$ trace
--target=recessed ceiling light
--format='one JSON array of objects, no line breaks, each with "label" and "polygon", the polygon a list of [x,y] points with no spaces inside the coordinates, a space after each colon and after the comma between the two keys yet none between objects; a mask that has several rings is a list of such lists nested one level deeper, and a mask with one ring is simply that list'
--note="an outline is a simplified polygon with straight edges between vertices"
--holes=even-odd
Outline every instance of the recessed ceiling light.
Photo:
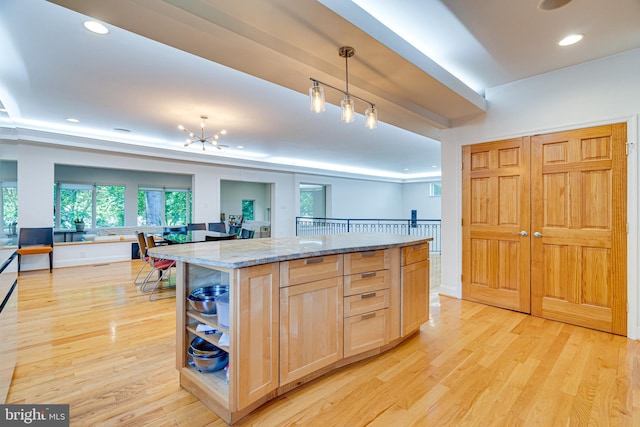
[{"label": "recessed ceiling light", "polygon": [[409,171],[409,169],[407,168],[402,169],[405,171]]},{"label": "recessed ceiling light", "polygon": [[79,119],[73,118],[67,118],[66,120],[73,123],[79,123],[80,121]]},{"label": "recessed ceiling light", "polygon": [[433,168],[437,168],[439,166],[435,165],[430,166]]},{"label": "recessed ceiling light", "polygon": [[246,148],[242,145],[237,145],[237,148],[239,149],[243,149]]},{"label": "recessed ceiling light", "polygon": [[95,33],[104,35],[108,33],[110,31],[104,25],[98,22],[94,21],[87,21],[82,25],[88,30]]},{"label": "recessed ceiling light", "polygon": [[584,35],[582,34],[573,34],[564,38],[559,42],[559,46],[569,46],[574,44],[577,43],[583,39]]},{"label": "recessed ceiling light", "polygon": [[541,0],[538,5],[538,9],[541,10],[554,10],[559,8],[565,5],[571,1],[572,0]]}]

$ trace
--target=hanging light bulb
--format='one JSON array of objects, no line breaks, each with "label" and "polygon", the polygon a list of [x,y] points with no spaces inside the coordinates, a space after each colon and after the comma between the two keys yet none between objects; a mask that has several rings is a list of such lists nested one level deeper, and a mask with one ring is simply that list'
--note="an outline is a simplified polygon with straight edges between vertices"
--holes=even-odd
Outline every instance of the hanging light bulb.
[{"label": "hanging light bulb", "polygon": [[371,105],[365,112],[365,116],[366,120],[365,124],[366,128],[371,129],[376,129],[378,124],[377,119],[377,110],[374,105]]},{"label": "hanging light bulb", "polygon": [[352,123],[355,118],[354,100],[350,98],[349,94],[345,96],[341,103],[341,118],[342,122],[347,123]]},{"label": "hanging light bulb", "polygon": [[367,128],[372,129],[377,128],[377,110],[373,103],[350,93],[349,88],[348,58],[355,56],[355,48],[348,46],[342,46],[338,52],[340,57],[345,58],[345,90],[343,90],[320,81],[314,78],[310,78],[313,84],[309,91],[311,111],[318,113],[325,111],[325,102],[323,85],[340,92],[344,94],[344,98],[341,103],[341,121],[345,123],[352,123],[355,119],[355,99],[366,103],[371,106],[366,110],[365,115],[366,120],[365,124]]},{"label": "hanging light bulb", "polygon": [[313,80],[313,86],[309,89],[310,101],[310,108],[312,112],[319,113],[324,112],[325,110],[324,88],[319,85],[318,81]]}]

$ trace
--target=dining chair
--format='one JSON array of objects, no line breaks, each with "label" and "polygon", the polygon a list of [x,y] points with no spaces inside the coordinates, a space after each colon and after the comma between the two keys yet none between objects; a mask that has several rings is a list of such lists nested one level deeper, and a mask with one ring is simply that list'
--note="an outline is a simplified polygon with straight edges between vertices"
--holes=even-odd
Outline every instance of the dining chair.
[{"label": "dining chair", "polygon": [[218,222],[216,223],[208,223],[208,230],[211,231],[226,233],[226,226],[224,222]]},{"label": "dining chair", "polygon": [[240,237],[242,239],[250,239],[254,237],[255,230],[251,230],[242,228],[241,230]]},{"label": "dining chair", "polygon": [[199,230],[205,230],[207,229],[207,225],[204,223],[189,223],[187,227],[188,231]]},{"label": "dining chair", "polygon": [[241,231],[241,227],[233,225],[230,225],[229,228],[228,234],[234,234],[238,236],[240,235]]},{"label": "dining chair", "polygon": [[53,254],[53,227],[42,227],[38,228],[20,228],[19,234],[17,254],[18,254],[18,271],[20,273],[22,256],[40,254],[48,254],[49,258],[49,267],[50,273],[52,272]]},{"label": "dining chair", "polygon": [[185,226],[167,226],[163,227],[163,235],[174,234],[187,234],[188,230],[188,226],[184,225]]},{"label": "dining chair", "polygon": [[[174,293],[168,296],[153,298],[155,292],[160,289],[159,284],[163,281],[168,281],[170,284],[171,278],[171,269],[176,265],[174,260],[156,258],[150,255],[149,254],[150,265],[152,266],[152,270],[147,275],[139,289],[143,292],[149,292],[149,300],[154,301],[158,299],[167,298],[175,296]],[[147,236],[147,250],[155,247],[155,239],[151,236]],[[157,279],[153,282],[151,278],[154,273],[157,273]],[[169,287],[163,286],[162,289],[168,289]],[[148,288],[151,283],[151,289]],[[172,288],[176,286],[169,286]]]},{"label": "dining chair", "polygon": [[139,249],[138,252],[140,260],[144,262],[143,263],[136,276],[134,280],[134,285],[142,285],[144,282],[144,280],[140,281],[138,279],[142,272],[147,266],[151,266],[150,258],[147,254],[147,247],[145,235],[143,232],[137,232],[137,236]]}]

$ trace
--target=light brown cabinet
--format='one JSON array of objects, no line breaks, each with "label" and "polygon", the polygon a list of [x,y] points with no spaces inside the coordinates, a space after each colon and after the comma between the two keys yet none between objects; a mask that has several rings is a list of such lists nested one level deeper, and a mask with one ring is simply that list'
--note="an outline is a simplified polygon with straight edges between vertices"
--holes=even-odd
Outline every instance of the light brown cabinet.
[{"label": "light brown cabinet", "polygon": [[[254,266],[238,269],[213,268],[192,263],[179,262],[177,266],[178,294],[184,297],[177,299],[177,308],[184,316],[178,316],[177,335],[177,363],[180,374],[181,385],[199,398],[230,424],[244,414],[251,405],[266,402],[266,396],[279,386],[278,373],[279,269],[277,263]],[[185,301],[190,292],[199,287],[213,284],[229,285],[229,327],[220,326],[217,315],[204,315],[192,309]],[[200,372],[189,363],[187,352],[192,339],[197,335],[229,353],[229,372],[223,370],[207,373]],[[198,331],[198,325],[212,326],[218,332],[211,334]],[[222,344],[222,333],[228,337],[228,345]]]},{"label": "light brown cabinet", "polygon": [[238,301],[235,312],[237,319],[235,323],[234,343],[238,346],[238,351],[234,355],[231,365],[238,368],[232,370],[233,380],[237,387],[237,409],[242,409],[265,396],[279,386],[278,370],[279,351],[278,347],[279,325],[279,270],[278,265],[274,263],[238,269],[239,283],[239,291],[236,295]]},{"label": "light brown cabinet", "polygon": [[285,385],[338,361],[343,358],[343,299],[342,255],[329,257],[309,258],[311,262],[306,264],[297,262],[281,263],[281,272],[283,276],[296,279],[287,282],[301,283],[306,271],[310,273],[308,277],[318,277],[335,276],[319,280],[280,288],[280,385]]},{"label": "light brown cabinet", "polygon": [[[176,361],[180,376],[180,384],[228,423],[233,424],[267,401],[327,372],[392,348],[417,329],[428,317],[428,244],[415,246],[397,245],[381,250],[343,253],[229,268],[201,264],[201,256],[192,262],[177,260],[177,346]],[[195,311],[188,305],[187,298],[192,289],[216,284],[229,285],[229,327],[221,327],[216,315],[208,316]],[[196,335],[229,352],[228,378],[224,370],[211,373],[203,373],[191,366],[187,350]],[[198,330],[198,325],[209,325],[218,331],[209,335]]]},{"label": "light brown cabinet", "polygon": [[415,331],[424,323],[429,319],[429,242],[402,248],[401,286],[402,304],[401,308],[402,318],[401,328],[403,337]]}]

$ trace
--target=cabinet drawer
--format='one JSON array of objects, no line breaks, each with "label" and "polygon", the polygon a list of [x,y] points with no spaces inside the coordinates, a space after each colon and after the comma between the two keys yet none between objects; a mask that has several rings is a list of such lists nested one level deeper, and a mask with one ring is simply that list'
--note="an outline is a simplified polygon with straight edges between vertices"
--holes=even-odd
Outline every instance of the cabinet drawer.
[{"label": "cabinet drawer", "polygon": [[385,269],[385,250],[377,250],[373,251],[367,251],[345,254],[345,261],[344,274],[347,275],[365,272],[367,272]]},{"label": "cabinet drawer", "polygon": [[429,242],[424,243],[405,247],[402,248],[402,266],[425,260],[429,259]]},{"label": "cabinet drawer", "polygon": [[344,277],[344,295],[346,296],[385,289],[390,288],[390,273],[387,269],[382,271],[375,271],[349,275]]},{"label": "cabinet drawer", "polygon": [[361,353],[365,351],[381,347],[389,342],[390,321],[389,308],[380,310],[361,315],[348,318],[344,320],[344,356],[347,357]]},{"label": "cabinet drawer", "polygon": [[320,280],[341,276],[343,275],[343,255],[327,255],[329,256],[314,257],[289,261],[280,262],[280,287],[285,287]]},{"label": "cabinet drawer", "polygon": [[356,295],[349,296],[344,298],[344,316],[345,318],[362,314],[377,310],[383,309],[389,307],[389,300],[390,294],[389,290],[383,290],[379,291],[374,291]]}]

